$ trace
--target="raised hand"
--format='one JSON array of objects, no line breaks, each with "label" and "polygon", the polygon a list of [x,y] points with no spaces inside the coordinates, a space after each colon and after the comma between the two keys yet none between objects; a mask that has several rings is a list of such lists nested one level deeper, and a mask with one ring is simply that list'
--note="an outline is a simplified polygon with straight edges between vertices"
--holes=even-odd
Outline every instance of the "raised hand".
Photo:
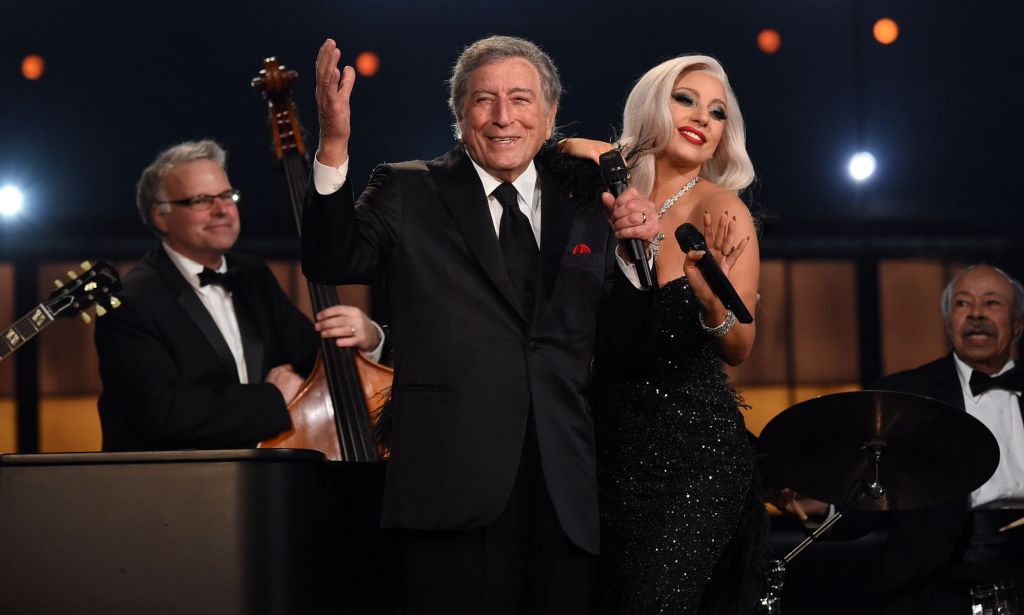
[{"label": "raised hand", "polygon": [[315,95],[319,119],[320,141],[317,158],[320,163],[332,167],[338,167],[348,159],[348,144],[351,131],[351,119],[350,98],[355,80],[355,70],[350,66],[338,67],[341,53],[333,39],[326,39],[320,48],[316,61],[316,86]]},{"label": "raised hand", "polygon": [[[746,237],[738,243],[735,242],[736,218],[725,211],[718,219],[716,224],[709,212],[705,211],[702,221],[705,243],[722,271],[727,277],[749,243],[750,237]],[[695,263],[705,256],[703,251],[691,250],[685,254],[684,269],[692,291],[700,303],[709,311],[724,316],[725,311]]]},{"label": "raised hand", "polygon": [[727,275],[745,249],[750,239],[749,235],[736,244],[735,237],[736,216],[730,216],[727,210],[720,216],[716,225],[713,221],[711,214],[705,211],[703,218],[703,233],[705,237],[705,241],[718,262],[723,273]]}]

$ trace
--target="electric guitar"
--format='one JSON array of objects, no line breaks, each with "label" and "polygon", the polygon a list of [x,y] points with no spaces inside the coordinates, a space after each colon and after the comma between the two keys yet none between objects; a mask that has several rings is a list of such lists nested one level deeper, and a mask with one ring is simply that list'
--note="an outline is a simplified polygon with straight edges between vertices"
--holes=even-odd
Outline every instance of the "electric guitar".
[{"label": "electric guitar", "polygon": [[68,271],[66,281],[56,280],[57,289],[51,294],[49,298],[8,328],[0,332],[0,362],[8,357],[18,348],[59,317],[71,317],[79,313],[87,324],[92,320],[86,309],[95,305],[95,312],[98,317],[106,314],[108,310],[117,308],[122,302],[112,294],[121,289],[120,279],[116,270],[110,265],[102,261],[93,264],[87,261],[82,263],[80,272]]}]

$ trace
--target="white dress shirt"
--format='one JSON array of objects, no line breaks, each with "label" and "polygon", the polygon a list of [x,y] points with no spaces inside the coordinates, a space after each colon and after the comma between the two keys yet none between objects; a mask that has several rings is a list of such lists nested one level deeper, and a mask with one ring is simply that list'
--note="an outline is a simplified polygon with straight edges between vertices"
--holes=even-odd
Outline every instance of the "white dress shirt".
[{"label": "white dress shirt", "polygon": [[[240,382],[245,385],[249,382],[242,341],[231,293],[216,283],[200,287],[199,274],[204,266],[182,255],[163,243],[163,247],[182,275],[196,293],[199,299],[210,314],[226,342],[235,360]],[[227,271],[226,261],[222,255],[220,265],[216,270],[222,273]]]},{"label": "white dress shirt", "polygon": [[[1005,508],[1009,507],[1016,508],[1024,507],[1024,421],[1020,413],[1020,393],[994,388],[976,396],[971,393],[969,382],[973,369],[953,353],[967,412],[982,422],[993,434],[998,442],[1000,458],[997,468],[991,478],[969,496],[972,509]],[[1011,359],[996,375],[1003,374],[1015,365]]]}]

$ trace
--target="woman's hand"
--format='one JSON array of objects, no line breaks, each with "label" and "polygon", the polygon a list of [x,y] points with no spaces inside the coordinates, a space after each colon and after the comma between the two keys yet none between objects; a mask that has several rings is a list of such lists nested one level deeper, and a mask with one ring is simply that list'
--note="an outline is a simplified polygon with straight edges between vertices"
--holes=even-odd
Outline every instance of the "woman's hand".
[{"label": "woman's hand", "polygon": [[[728,277],[730,272],[750,241],[749,235],[737,243],[735,240],[736,216],[730,216],[727,210],[719,218],[716,224],[713,220],[711,214],[705,211],[703,218],[703,232],[707,246],[723,273]],[[703,251],[691,250],[685,254],[684,270],[692,290],[700,302],[711,312],[715,312],[713,306],[720,303],[695,263],[705,256]],[[721,311],[723,316],[719,321],[724,319],[724,306]],[[713,327],[716,323],[707,323]]]},{"label": "woman's hand", "polygon": [[596,164],[600,164],[600,156],[605,153],[614,149],[615,146],[609,143],[593,140],[573,137],[561,140],[558,145],[559,151],[578,158],[582,158],[591,160]]}]

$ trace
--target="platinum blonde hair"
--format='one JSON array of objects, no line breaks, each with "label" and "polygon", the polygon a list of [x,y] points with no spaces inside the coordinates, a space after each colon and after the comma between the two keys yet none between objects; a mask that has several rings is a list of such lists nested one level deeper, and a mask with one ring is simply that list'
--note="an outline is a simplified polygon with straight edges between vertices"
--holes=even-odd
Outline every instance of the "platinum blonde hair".
[{"label": "platinum blonde hair", "polygon": [[179,165],[200,160],[211,160],[226,170],[226,151],[212,139],[179,143],[161,152],[156,158],[143,172],[137,183],[136,204],[143,223],[158,235],[162,235],[153,224],[150,210],[155,204],[161,213],[166,213],[172,208],[170,204],[156,204],[160,197],[163,178],[174,168]]},{"label": "platinum blonde hair", "polygon": [[449,106],[455,119],[453,127],[456,137],[461,139],[461,129],[459,125],[470,78],[475,70],[490,63],[508,59],[521,58],[531,63],[539,73],[543,98],[548,110],[556,108],[563,92],[558,72],[551,58],[534,43],[522,38],[496,35],[479,40],[466,47],[455,63],[449,83],[450,91]]},{"label": "platinum blonde hair", "polygon": [[739,105],[723,67],[715,58],[703,55],[685,55],[664,62],[651,69],[638,80],[629,95],[624,109],[622,135],[618,143],[628,151],[639,146],[641,152],[632,169],[630,185],[647,195],[653,191],[655,172],[655,159],[665,148],[676,128],[672,121],[670,108],[672,91],[677,80],[682,75],[696,71],[710,73],[721,81],[726,95],[726,120],[722,138],[713,156],[701,166],[700,177],[729,190],[739,191],[751,184],[754,178],[754,170],[745,146],[745,129]]}]

